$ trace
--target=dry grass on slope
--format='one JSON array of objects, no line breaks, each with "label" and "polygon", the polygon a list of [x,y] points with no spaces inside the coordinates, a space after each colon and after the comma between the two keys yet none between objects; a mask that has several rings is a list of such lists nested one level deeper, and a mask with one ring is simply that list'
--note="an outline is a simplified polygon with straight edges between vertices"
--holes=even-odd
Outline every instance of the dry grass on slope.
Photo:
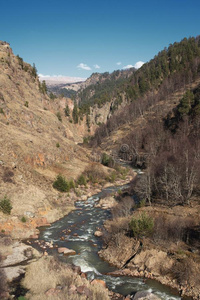
[{"label": "dry grass on slope", "polygon": [[[88,299],[87,297],[92,300],[109,300],[108,291],[103,286],[99,285],[91,285],[89,281],[72,271],[69,266],[58,261],[52,257],[46,257],[44,256],[36,262],[28,266],[27,271],[25,277],[23,281],[23,286],[29,290],[26,296],[27,299],[36,300],[52,300],[67,300],[81,300]],[[81,289],[85,291],[82,294]]]}]

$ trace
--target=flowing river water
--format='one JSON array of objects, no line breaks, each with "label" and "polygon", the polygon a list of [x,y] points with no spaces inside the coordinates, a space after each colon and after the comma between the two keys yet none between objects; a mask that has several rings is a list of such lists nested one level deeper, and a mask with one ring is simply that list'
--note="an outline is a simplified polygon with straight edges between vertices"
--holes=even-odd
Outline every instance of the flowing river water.
[{"label": "flowing river water", "polygon": [[99,193],[89,198],[85,201],[76,201],[76,209],[66,216],[58,221],[57,221],[50,226],[41,228],[40,232],[39,239],[48,242],[52,242],[59,247],[66,247],[75,250],[77,254],[72,256],[65,256],[61,254],[58,254],[57,249],[51,249],[50,252],[59,256],[59,259],[67,263],[72,263],[77,266],[80,266],[82,272],[86,272],[88,279],[98,278],[104,280],[108,288],[113,291],[124,295],[133,294],[138,291],[147,290],[154,293],[163,300],[181,299],[176,292],[165,286],[153,280],[147,280],[145,281],[140,278],[137,278],[125,276],[117,276],[117,277],[106,275],[106,273],[116,270],[117,269],[104,261],[97,255],[102,246],[101,238],[95,237],[94,234],[98,227],[102,227],[104,221],[110,217],[110,211],[95,207],[100,198],[119,189],[119,187],[111,187],[103,190]]}]

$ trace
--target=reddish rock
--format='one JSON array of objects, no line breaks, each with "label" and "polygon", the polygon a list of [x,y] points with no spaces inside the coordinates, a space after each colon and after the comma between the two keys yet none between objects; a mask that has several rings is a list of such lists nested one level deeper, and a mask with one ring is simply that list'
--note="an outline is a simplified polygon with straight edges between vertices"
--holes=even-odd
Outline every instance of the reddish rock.
[{"label": "reddish rock", "polygon": [[38,239],[39,236],[36,234],[34,234],[29,237],[32,239]]},{"label": "reddish rock", "polygon": [[77,291],[79,294],[86,295],[88,297],[92,295],[91,291],[88,289],[90,288],[88,288],[84,285],[77,287]]},{"label": "reddish rock", "polygon": [[54,289],[56,288],[52,288],[47,291],[45,293],[46,296],[53,296],[61,292],[59,291],[61,290]]},{"label": "reddish rock", "polygon": [[65,255],[75,255],[76,253],[74,250],[63,247],[59,247],[61,248],[58,248],[58,253],[61,253],[59,254],[63,253]]},{"label": "reddish rock", "polygon": [[87,277],[86,273],[81,273],[81,277],[87,279]]},{"label": "reddish rock", "polygon": [[77,290],[75,285],[71,284],[69,288],[69,292],[70,296],[71,294],[75,294]]},{"label": "reddish rock", "polygon": [[104,234],[100,231],[95,231],[94,235],[97,237],[100,237]]},{"label": "reddish rock", "polygon": [[101,285],[105,288],[106,288],[106,284],[105,281],[99,279],[95,279],[90,283],[93,285]]},{"label": "reddish rock", "polygon": [[77,288],[77,292],[80,294],[84,294],[85,286],[83,285],[78,287]]}]

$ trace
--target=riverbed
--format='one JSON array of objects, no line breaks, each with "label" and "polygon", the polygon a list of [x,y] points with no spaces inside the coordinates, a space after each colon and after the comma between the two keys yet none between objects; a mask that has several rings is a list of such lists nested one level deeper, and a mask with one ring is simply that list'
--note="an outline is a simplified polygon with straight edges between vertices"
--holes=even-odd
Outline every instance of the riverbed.
[{"label": "riverbed", "polygon": [[[54,246],[52,249],[48,249],[49,254],[53,254],[59,257],[59,259],[67,263],[72,263],[81,268],[81,271],[87,273],[87,278],[90,280],[96,278],[104,280],[108,288],[113,291],[124,295],[133,294],[138,291],[147,290],[155,294],[162,299],[165,300],[181,299],[177,292],[161,284],[154,280],[142,280],[144,279],[125,276],[117,276],[117,277],[106,275],[108,273],[116,270],[117,269],[104,261],[98,256],[98,252],[102,247],[102,240],[94,235],[95,231],[103,226],[103,222],[111,216],[110,211],[95,206],[101,198],[118,191],[119,187],[110,187],[103,190],[99,193],[89,198],[85,201],[76,201],[76,209],[66,216],[48,227],[44,227],[40,229],[39,241],[51,242]],[[76,251],[76,255],[66,256],[58,254],[57,247],[66,247]],[[126,186],[120,187],[125,188]]]}]

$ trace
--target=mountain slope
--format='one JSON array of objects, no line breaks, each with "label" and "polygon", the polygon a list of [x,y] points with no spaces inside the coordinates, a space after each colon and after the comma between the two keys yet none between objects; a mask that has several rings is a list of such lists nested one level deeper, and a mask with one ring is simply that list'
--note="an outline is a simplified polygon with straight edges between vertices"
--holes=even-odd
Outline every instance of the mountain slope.
[{"label": "mountain slope", "polygon": [[[137,114],[142,114],[149,107],[156,104],[155,102],[168,97],[178,90],[186,88],[186,85],[191,83],[199,77],[200,51],[200,40],[198,36],[195,38],[184,39],[179,43],[175,43],[157,54],[152,60],[145,64],[139,69],[117,70],[110,74],[108,72],[101,74],[95,73],[83,83],[78,91],[73,97],[78,105],[79,123],[88,125],[88,131],[84,134],[89,135],[93,134],[100,124],[104,124],[109,120],[107,124],[112,123],[113,128],[112,119],[115,119],[116,115],[124,112],[124,107],[129,104],[136,103],[129,107],[134,106]],[[118,117],[116,122],[122,124],[122,117]],[[113,130],[109,127],[108,131]],[[161,99],[158,99],[157,93]],[[130,113],[128,119],[132,116]],[[123,121],[126,122],[126,116]],[[112,114],[115,117],[111,118]],[[105,135],[106,130],[103,131]]]},{"label": "mountain slope", "polygon": [[162,51],[153,59],[150,62],[145,64],[130,77],[124,84],[121,93],[125,98],[128,103],[121,112],[120,110],[107,121],[106,125],[102,125],[97,131],[94,140],[95,142],[100,143],[102,138],[112,135],[112,131],[116,130],[121,126],[135,121],[138,117],[142,117],[153,110],[155,110],[166,113],[176,105],[176,103],[179,99],[176,97],[175,103],[173,103],[174,95],[177,93],[183,94],[186,89],[192,87],[193,83],[198,82],[200,75],[200,40],[199,37],[193,38],[185,39],[179,43],[175,43]]},{"label": "mountain slope", "polygon": [[[65,175],[67,179],[76,178],[81,174],[88,162],[87,153],[80,148],[74,140],[73,136],[77,135],[77,131],[69,121],[63,118],[63,122],[59,121],[58,114],[59,110],[63,111],[63,101],[65,107],[65,99],[59,99],[53,102],[41,88],[36,72],[35,67],[23,62],[21,58],[13,54],[9,44],[2,42],[0,44],[0,133],[0,178],[1,182],[0,189],[0,196],[1,200],[6,194],[11,201],[13,208],[9,217],[1,213],[1,220],[0,229],[5,230],[9,229],[8,222],[17,230],[19,235],[25,234],[20,217],[29,214],[34,215],[38,222],[44,217],[49,221],[58,218],[60,213],[62,216],[69,208],[73,204],[61,198],[58,198],[58,194],[52,187],[52,183],[58,173]],[[31,228],[35,226],[33,220],[31,220],[23,226]],[[65,114],[61,111],[60,116]]]},{"label": "mountain slope", "polygon": [[[192,38],[180,42],[170,46],[165,52],[165,61],[167,64],[168,73],[164,76],[166,68],[160,68],[163,62],[162,58],[164,54],[160,54],[134,74],[127,86],[132,92],[132,102],[126,106],[120,111],[109,119],[106,124],[102,124],[96,131],[91,143],[95,147],[99,145],[101,148],[111,152],[112,155],[126,159],[132,162],[133,165],[147,170],[145,175],[138,182],[138,194],[150,203],[158,199],[162,199],[167,205],[178,204],[189,204],[192,196],[195,196],[199,189],[198,183],[200,179],[199,164],[199,120],[200,116],[199,112],[200,56],[200,47],[199,36],[196,39]],[[155,66],[160,70],[154,78]],[[146,85],[140,85],[141,80]],[[136,98],[136,90],[138,94]]]}]

